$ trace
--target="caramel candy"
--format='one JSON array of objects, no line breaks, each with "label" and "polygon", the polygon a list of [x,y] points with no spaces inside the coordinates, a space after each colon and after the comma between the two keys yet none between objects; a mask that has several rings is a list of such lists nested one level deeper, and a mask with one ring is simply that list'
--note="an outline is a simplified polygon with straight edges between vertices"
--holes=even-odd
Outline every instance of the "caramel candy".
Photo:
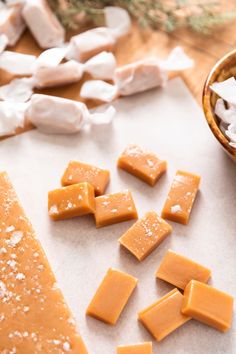
[{"label": "caramel candy", "polygon": [[117,354],[152,354],[152,342],[144,342],[146,343],[141,343],[130,345],[122,345],[117,347]]},{"label": "caramel candy", "polygon": [[117,321],[128,300],[131,295],[137,284],[137,279],[132,276],[128,274],[112,268],[110,268],[101,283],[87,309],[86,314],[104,322],[110,324],[114,325]]},{"label": "caramel candy", "polygon": [[0,353],[20,353],[24,354],[37,353],[63,353],[67,351],[71,353],[88,354],[81,337],[76,330],[75,322],[62,294],[56,284],[56,280],[43,250],[35,235],[34,231],[22,208],[6,173],[0,173],[0,295]]},{"label": "caramel candy", "polygon": [[153,336],[157,341],[160,341],[176,329],[191,319],[190,317],[186,316],[181,313],[181,308],[183,299],[183,295],[176,288],[150,306],[138,314],[139,319],[146,328]]},{"label": "caramel candy", "polygon": [[73,36],[70,40],[67,56],[67,59],[71,59],[76,60],[80,62],[84,62],[103,51],[113,51],[114,47],[116,41],[109,28],[103,27],[97,27],[78,34],[78,35]]},{"label": "caramel candy", "polygon": [[195,280],[191,280],[185,289],[182,307],[182,313],[202,322],[219,330],[219,331],[226,332],[230,328],[232,319],[233,307],[233,297],[208,285]]},{"label": "caramel candy", "polygon": [[9,46],[14,46],[21,36],[26,27],[24,21],[22,17],[22,10],[23,4],[17,3],[19,4],[15,4],[12,6],[7,6],[1,2],[0,5],[1,18],[0,19],[0,33],[6,35],[8,42]]},{"label": "caramel candy", "polygon": [[96,227],[100,227],[104,226],[137,218],[138,217],[134,202],[130,191],[126,190],[127,191],[117,193],[100,196],[95,198],[96,211],[95,213]]},{"label": "caramel candy", "polygon": [[93,186],[88,183],[80,183],[77,184],[53,190],[48,193],[48,206],[49,216],[54,220],[60,220],[88,214],[95,212],[95,203],[94,190]]},{"label": "caramel candy", "polygon": [[166,202],[162,211],[162,217],[185,225],[188,223],[191,211],[198,189],[200,181],[200,177],[196,175],[187,172],[181,171],[177,171],[176,175],[172,183]]},{"label": "caramel candy", "polygon": [[157,181],[161,176],[162,174],[166,172],[167,166],[166,162],[159,159],[156,155],[151,152],[147,151],[143,149],[137,145],[131,143],[124,151],[118,160],[118,167],[132,174],[152,186],[154,186]]},{"label": "caramel candy", "polygon": [[184,290],[186,286],[191,280],[197,280],[206,283],[209,279],[211,275],[211,271],[207,268],[183,256],[176,253],[171,250],[168,250],[161,263],[158,270],[157,269],[156,277],[174,285],[175,286]]},{"label": "caramel candy", "polygon": [[140,261],[141,261],[151,253],[170,233],[172,231],[172,227],[164,220],[158,216],[156,212],[152,211],[146,213],[144,217],[139,220],[129,229],[125,233],[118,241],[126,248]]},{"label": "caramel candy", "polygon": [[61,182],[62,186],[66,186],[77,183],[83,182],[87,182],[93,185],[95,190],[95,195],[100,195],[104,194],[106,188],[108,183],[109,183],[110,175],[109,171],[81,162],[77,161],[70,161],[62,177]]}]

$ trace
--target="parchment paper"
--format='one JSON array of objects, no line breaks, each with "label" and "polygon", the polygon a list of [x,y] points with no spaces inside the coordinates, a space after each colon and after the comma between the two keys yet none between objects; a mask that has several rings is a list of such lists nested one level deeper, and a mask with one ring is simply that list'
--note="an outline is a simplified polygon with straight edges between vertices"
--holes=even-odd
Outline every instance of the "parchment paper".
[{"label": "parchment paper", "polygon": [[[152,340],[151,336],[137,321],[137,312],[155,301],[174,287],[163,282],[155,280],[155,272],[168,247],[212,269],[212,282],[214,286],[235,296],[236,290],[236,166],[223,152],[207,126],[200,108],[196,103],[181,80],[175,79],[168,83],[167,87],[119,100],[115,103],[118,113],[113,123],[103,128],[97,127],[73,136],[49,136],[41,134],[37,131],[28,132],[0,143],[0,162],[1,170],[7,170],[28,216],[31,220],[55,272],[60,286],[76,318],[79,329],[87,345],[90,354],[116,354],[116,345]],[[125,222],[96,230],[92,215],[59,222],[51,222],[47,214],[47,191],[60,186],[60,178],[67,164],[72,159],[82,160],[111,170],[111,182],[107,191],[114,192],[129,188],[132,192],[140,216],[152,209],[160,212],[176,170],[181,169],[202,175],[201,190],[194,206],[189,225],[185,226],[172,223],[174,229],[172,235],[167,239],[144,261],[140,263],[130,254],[119,247],[117,240],[133,222]],[[85,310],[106,271],[111,265],[138,277],[139,285],[122,314],[116,326],[112,327],[94,319],[85,317]],[[209,354],[236,353],[236,338],[235,325],[226,335],[193,320],[192,320],[159,343],[154,343],[154,353],[167,354]],[[152,188],[134,177],[116,168],[116,159],[127,144],[132,142],[139,144],[155,152],[169,163],[168,173]]]}]

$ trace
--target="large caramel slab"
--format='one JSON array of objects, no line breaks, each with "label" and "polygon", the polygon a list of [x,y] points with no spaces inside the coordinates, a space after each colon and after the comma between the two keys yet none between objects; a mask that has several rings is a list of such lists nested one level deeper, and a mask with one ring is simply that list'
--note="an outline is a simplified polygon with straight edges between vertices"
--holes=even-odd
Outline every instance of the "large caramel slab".
[{"label": "large caramel slab", "polygon": [[147,308],[139,313],[138,316],[139,319],[146,328],[153,336],[157,341],[160,341],[176,329],[191,319],[189,316],[186,316],[181,313],[181,308],[183,300],[183,295],[176,288]]},{"label": "large caramel slab", "polygon": [[92,165],[87,164],[83,162],[77,161],[70,161],[61,179],[62,186],[66,186],[83,182],[87,182],[93,185],[95,190],[95,194],[98,196],[104,194],[106,188],[110,178],[110,174],[108,170],[102,169]]},{"label": "large caramel slab", "polygon": [[199,187],[200,181],[200,177],[196,175],[187,172],[181,171],[177,171],[177,172],[173,181],[166,201],[161,215],[163,218],[167,219],[183,224],[187,224],[189,220],[190,215],[196,196]]},{"label": "large caramel slab", "polygon": [[95,212],[95,201],[94,190],[93,186],[88,183],[79,183],[77,184],[49,191],[48,196],[48,206],[49,216],[54,220],[60,220],[88,214]]},{"label": "large caramel slab", "polygon": [[191,280],[185,289],[182,307],[182,313],[202,322],[219,330],[219,331],[226,332],[231,326],[233,310],[233,302],[234,300],[232,296],[217,289],[205,284],[195,280]]},{"label": "large caramel slab", "polygon": [[198,263],[195,262],[188,258],[178,254],[171,250],[168,250],[163,259],[156,273],[156,277],[174,285],[175,286],[184,290],[186,286],[191,280],[197,280],[206,283],[209,279],[211,275],[211,271],[207,268]]},{"label": "large caramel slab", "polygon": [[172,230],[172,228],[167,222],[157,215],[157,212],[151,211],[145,214],[143,218],[139,219],[135,224],[131,226],[119,240],[120,244],[133,254],[140,262],[146,257],[169,235]]},{"label": "large caramel slab", "polygon": [[112,268],[110,268],[106,274],[102,282],[96,292],[94,296],[87,309],[86,314],[104,322],[114,325],[117,321],[127,302],[137,284],[137,279],[132,276],[128,274]]},{"label": "large caramel slab", "polygon": [[134,202],[130,191],[126,190],[125,191],[116,193],[109,194],[101,196],[95,198],[95,202],[96,208],[95,215],[96,227],[100,227],[137,218],[138,216]]},{"label": "large caramel slab", "polygon": [[141,343],[130,345],[121,345],[117,347],[117,354],[152,354],[152,342],[144,342],[146,343]]},{"label": "large caramel slab", "polygon": [[26,217],[11,183],[6,173],[0,173],[0,353],[7,353],[31,354],[36,353],[42,354],[51,353],[59,354],[68,352],[78,354],[87,354],[86,349],[82,340],[76,329],[75,322],[62,294],[57,285],[56,280],[43,250],[29,221]]},{"label": "large caramel slab", "polygon": [[166,161],[161,160],[153,153],[144,149],[139,146],[134,144],[130,144],[126,148],[121,155],[118,160],[118,167],[141,179],[142,180],[152,186],[154,186],[160,177],[166,172],[167,166]]}]

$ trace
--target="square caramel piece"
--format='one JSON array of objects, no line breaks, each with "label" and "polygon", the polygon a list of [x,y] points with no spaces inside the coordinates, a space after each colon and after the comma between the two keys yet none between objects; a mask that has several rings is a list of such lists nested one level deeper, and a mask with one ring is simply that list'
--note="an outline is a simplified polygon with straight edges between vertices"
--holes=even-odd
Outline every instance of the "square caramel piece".
[{"label": "square caramel piece", "polygon": [[211,275],[211,271],[207,268],[198,263],[195,262],[190,259],[176,253],[171,250],[168,250],[163,259],[156,274],[156,277],[165,281],[179,288],[184,289],[188,283],[192,280],[197,280],[206,283],[209,279]]},{"label": "square caramel piece", "polygon": [[112,268],[110,268],[102,281],[87,309],[86,314],[104,322],[110,324],[114,325],[117,321],[121,313],[137,284],[137,279],[132,276],[128,274]]},{"label": "square caramel piece", "polygon": [[181,311],[183,296],[178,289],[174,289],[168,293],[160,299],[150,306],[138,314],[138,318],[141,322],[157,341],[160,341],[176,329],[191,319],[191,317],[182,314]]},{"label": "square caramel piece", "polygon": [[108,170],[105,170],[92,165],[77,161],[70,161],[61,179],[62,186],[66,186],[83,182],[89,183],[93,185],[95,191],[95,195],[98,196],[104,194],[106,188],[109,182],[110,174]]},{"label": "square caramel piece", "polygon": [[133,254],[140,262],[151,253],[171,232],[172,228],[167,222],[157,215],[156,211],[150,211],[145,214],[143,218],[139,219],[133,226],[131,226],[119,240],[120,244]]},{"label": "square caramel piece", "polygon": [[208,285],[192,279],[186,287],[184,291],[184,297],[182,307],[182,313],[219,330],[219,331],[226,332],[231,326],[233,310],[233,297]]},{"label": "square caramel piece", "polygon": [[144,149],[134,144],[130,144],[124,151],[121,155],[118,160],[118,167],[122,169],[139,178],[148,184],[154,186],[157,181],[161,176],[161,175],[165,173],[167,168],[167,162],[159,159],[155,154]]},{"label": "square caramel piece", "polygon": [[130,191],[126,190],[125,191],[101,196],[95,198],[95,202],[96,208],[95,214],[96,226],[100,227],[137,218],[138,217],[135,205]]},{"label": "square caramel piece", "polygon": [[70,310],[61,291],[57,286],[56,279],[42,247],[29,220],[25,214],[7,174],[4,172],[0,174],[0,295],[0,353],[32,354],[67,353],[88,354],[83,341],[78,331]]},{"label": "square caramel piece", "polygon": [[151,354],[153,353],[152,348],[152,342],[143,342],[145,343],[140,343],[129,345],[121,345],[117,347],[117,354]]},{"label": "square caramel piece", "polygon": [[190,215],[196,196],[199,187],[200,181],[200,177],[196,175],[187,172],[181,171],[177,171],[177,172],[173,181],[166,201],[164,207],[162,211],[162,217],[185,225],[188,223]]},{"label": "square caramel piece", "polygon": [[60,220],[88,214],[95,212],[95,202],[94,189],[92,185],[88,183],[80,183],[69,186],[49,191],[48,196],[48,208],[49,216],[54,220]]}]

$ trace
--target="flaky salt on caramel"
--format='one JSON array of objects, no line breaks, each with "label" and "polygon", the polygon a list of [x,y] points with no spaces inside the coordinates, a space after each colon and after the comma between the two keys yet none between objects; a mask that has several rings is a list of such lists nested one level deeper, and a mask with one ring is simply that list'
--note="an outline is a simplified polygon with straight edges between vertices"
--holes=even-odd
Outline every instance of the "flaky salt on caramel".
[{"label": "flaky salt on caramel", "polygon": [[165,337],[191,319],[191,317],[183,315],[181,312],[181,308],[183,300],[183,295],[176,288],[150,306],[138,314],[138,318],[141,322],[157,341],[161,341]]},{"label": "flaky salt on caramel", "polygon": [[220,331],[225,332],[231,327],[232,318],[233,310],[233,297],[219,290],[208,285],[195,280],[191,280],[185,289],[182,306],[182,313],[215,328]]},{"label": "flaky salt on caramel", "polygon": [[192,279],[197,280],[206,283],[209,279],[211,275],[211,271],[207,268],[198,263],[195,262],[190,259],[176,253],[171,250],[168,250],[161,263],[156,273],[156,277],[174,285],[175,286],[184,290],[186,286]]},{"label": "flaky salt on caramel", "polygon": [[95,194],[98,196],[104,194],[106,188],[110,178],[110,174],[108,170],[102,169],[95,166],[87,164],[83,162],[77,161],[70,161],[61,179],[62,186],[66,186],[74,184],[83,182],[87,182],[94,186]]},{"label": "flaky salt on caramel", "polygon": [[145,343],[140,343],[129,345],[121,345],[117,347],[117,354],[152,354],[152,342],[143,342]]},{"label": "flaky salt on caramel", "polygon": [[0,173],[0,353],[14,353],[29,354],[38,353],[42,354],[51,353],[63,353],[68,352],[72,353],[87,354],[82,338],[77,332],[75,322],[62,294],[57,285],[56,280],[43,250],[35,235],[34,231],[21,206],[11,183],[6,173]]},{"label": "flaky salt on caramel", "polygon": [[109,194],[101,196],[95,198],[95,206],[96,208],[95,215],[96,227],[100,227],[137,218],[138,217],[135,205],[130,191],[126,190],[127,191],[117,193]]},{"label": "flaky salt on caramel", "polygon": [[158,216],[156,212],[150,211],[145,214],[143,218],[139,219],[131,228],[127,230],[119,240],[120,244],[126,248],[130,252],[140,261],[141,261],[151,253],[170,233],[172,231],[172,227],[164,220]]},{"label": "flaky salt on caramel", "polygon": [[197,175],[182,171],[177,171],[177,172],[173,181],[166,201],[161,215],[163,218],[171,220],[182,224],[186,224],[188,223],[191,211],[197,194],[200,182],[200,177]]},{"label": "flaky salt on caramel", "polygon": [[161,160],[153,153],[149,151],[145,150],[137,145],[131,143],[124,151],[121,155],[118,160],[118,167],[128,172],[141,179],[145,182],[152,186],[154,186],[158,179],[166,172],[167,166],[166,161]]},{"label": "flaky salt on caramel", "polygon": [[112,268],[110,268],[102,281],[87,309],[86,314],[104,322],[110,324],[114,325],[117,321],[127,302],[135,288],[137,284],[137,279],[132,276],[128,274]]},{"label": "flaky salt on caramel", "polygon": [[60,220],[88,214],[95,212],[95,202],[94,189],[92,185],[88,183],[80,183],[58,189],[53,190],[48,193],[48,206],[49,216],[54,220]]}]

